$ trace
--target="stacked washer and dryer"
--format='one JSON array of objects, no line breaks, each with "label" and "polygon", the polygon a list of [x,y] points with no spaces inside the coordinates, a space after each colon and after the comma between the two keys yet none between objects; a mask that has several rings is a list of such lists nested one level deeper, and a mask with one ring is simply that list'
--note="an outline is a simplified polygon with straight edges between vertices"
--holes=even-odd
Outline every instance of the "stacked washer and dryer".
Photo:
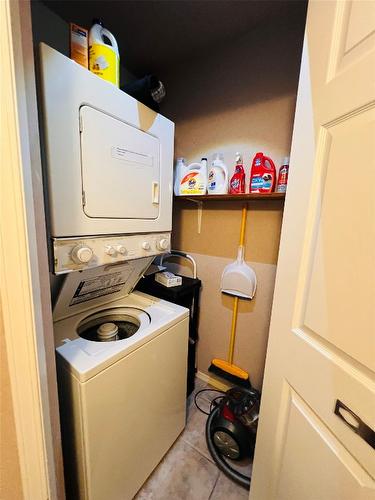
[{"label": "stacked washer and dryer", "polygon": [[69,498],[91,500],[131,500],[184,428],[188,334],[188,309],[132,290],[156,255],[169,251],[172,217],[173,155],[174,123],[153,112],[123,92],[46,45],[41,43],[41,92],[43,112],[49,221],[53,273],[67,274],[53,310],[66,485]]}]

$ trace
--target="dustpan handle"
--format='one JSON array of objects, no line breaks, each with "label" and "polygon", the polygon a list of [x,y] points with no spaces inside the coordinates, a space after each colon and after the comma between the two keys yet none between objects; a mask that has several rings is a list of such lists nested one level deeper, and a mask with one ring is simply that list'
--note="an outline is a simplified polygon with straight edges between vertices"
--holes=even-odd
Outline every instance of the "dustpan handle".
[{"label": "dustpan handle", "polygon": [[244,259],[244,254],[245,250],[244,246],[240,246],[238,247],[237,262],[242,263],[243,263]]}]

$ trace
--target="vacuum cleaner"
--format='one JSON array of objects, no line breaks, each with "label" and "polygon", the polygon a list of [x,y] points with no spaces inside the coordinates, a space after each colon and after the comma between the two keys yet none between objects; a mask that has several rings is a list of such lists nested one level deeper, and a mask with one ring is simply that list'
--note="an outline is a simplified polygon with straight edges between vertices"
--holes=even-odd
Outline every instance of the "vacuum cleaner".
[{"label": "vacuum cleaner", "polygon": [[235,482],[247,489],[250,489],[250,478],[236,470],[226,459],[236,460],[240,460],[247,457],[252,458],[254,454],[256,435],[259,414],[260,394],[256,389],[237,386],[232,388],[227,391],[218,404],[214,405],[212,411],[210,411],[206,424],[206,439],[209,452],[220,470]]}]

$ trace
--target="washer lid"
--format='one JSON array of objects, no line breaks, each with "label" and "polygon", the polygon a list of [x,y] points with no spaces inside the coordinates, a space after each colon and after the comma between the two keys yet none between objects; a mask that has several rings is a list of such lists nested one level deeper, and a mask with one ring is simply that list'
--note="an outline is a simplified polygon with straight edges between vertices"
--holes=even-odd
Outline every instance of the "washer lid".
[{"label": "washer lid", "polygon": [[94,307],[108,303],[126,296],[130,294],[145,271],[151,263],[154,257],[147,257],[133,260],[72,273],[68,274],[61,289],[53,311],[53,318],[55,322]]}]

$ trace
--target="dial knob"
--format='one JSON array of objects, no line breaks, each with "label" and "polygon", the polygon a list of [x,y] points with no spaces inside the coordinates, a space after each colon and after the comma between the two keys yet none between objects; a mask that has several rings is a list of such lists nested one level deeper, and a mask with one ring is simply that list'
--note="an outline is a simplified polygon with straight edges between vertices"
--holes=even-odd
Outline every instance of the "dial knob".
[{"label": "dial knob", "polygon": [[142,248],[145,250],[150,250],[151,247],[149,242],[145,241],[142,244]]},{"label": "dial knob", "polygon": [[90,247],[83,245],[78,245],[73,248],[73,249],[71,253],[71,258],[72,256],[73,261],[79,264],[83,263],[87,263],[92,259],[93,255],[93,251]]},{"label": "dial knob", "polygon": [[121,254],[121,255],[125,255],[127,254],[127,250],[125,246],[121,245],[118,245],[116,248],[117,252]]},{"label": "dial knob", "polygon": [[159,250],[166,250],[168,248],[169,244],[168,240],[166,238],[162,238],[157,242],[157,246]]},{"label": "dial knob", "polygon": [[109,245],[108,244],[105,248],[105,253],[110,256],[114,256],[116,254],[116,250],[113,246]]}]

